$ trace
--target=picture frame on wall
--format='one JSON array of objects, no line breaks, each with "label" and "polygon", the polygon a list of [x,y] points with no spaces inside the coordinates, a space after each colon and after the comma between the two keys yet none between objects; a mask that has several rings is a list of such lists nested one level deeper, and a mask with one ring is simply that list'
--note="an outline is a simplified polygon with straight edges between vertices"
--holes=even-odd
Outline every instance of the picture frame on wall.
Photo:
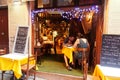
[{"label": "picture frame on wall", "polygon": [[90,1],[86,0],[79,0],[78,4],[79,2],[79,6],[84,5],[94,5],[101,4],[102,1],[100,0],[88,0]]},{"label": "picture frame on wall", "polygon": [[65,7],[74,6],[75,5],[74,0],[57,0],[57,7]]},{"label": "picture frame on wall", "polygon": [[36,0],[36,6],[34,7],[39,8],[52,8],[53,6],[53,0]]}]

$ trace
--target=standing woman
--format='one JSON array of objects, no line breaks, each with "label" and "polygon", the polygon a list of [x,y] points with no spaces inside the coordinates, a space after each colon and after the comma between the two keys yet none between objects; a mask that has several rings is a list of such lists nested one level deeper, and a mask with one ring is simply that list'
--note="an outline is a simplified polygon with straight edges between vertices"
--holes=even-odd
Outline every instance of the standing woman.
[{"label": "standing woman", "polygon": [[[76,50],[74,52],[74,61],[76,62],[77,59],[78,61],[79,66],[81,63],[82,65],[82,59],[84,56],[85,60],[86,58],[88,62],[88,60],[89,52],[90,48],[88,40],[83,36],[82,37],[82,33],[76,40],[74,45],[73,46]],[[83,55],[83,54],[84,54],[85,55]]]}]

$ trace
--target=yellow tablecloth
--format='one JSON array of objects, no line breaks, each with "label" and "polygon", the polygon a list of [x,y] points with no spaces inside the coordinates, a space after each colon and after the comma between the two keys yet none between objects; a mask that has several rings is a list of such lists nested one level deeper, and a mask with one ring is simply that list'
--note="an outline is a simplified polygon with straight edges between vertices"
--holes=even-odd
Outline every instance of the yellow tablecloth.
[{"label": "yellow tablecloth", "polygon": [[72,61],[73,63],[73,54],[74,48],[72,47],[63,47],[62,52],[62,53],[68,57],[69,59],[70,64]]},{"label": "yellow tablecloth", "polygon": [[21,65],[27,63],[27,56],[19,54],[21,55],[18,54],[20,53],[16,54],[11,53],[13,54],[8,54],[0,56],[0,70],[4,71],[11,70],[13,71],[15,76],[17,76],[15,77],[19,79],[22,75],[21,66]]},{"label": "yellow tablecloth", "polygon": [[96,65],[93,75],[94,76],[96,76],[100,78],[100,80],[120,80],[120,68],[115,68],[102,66],[100,65]]}]

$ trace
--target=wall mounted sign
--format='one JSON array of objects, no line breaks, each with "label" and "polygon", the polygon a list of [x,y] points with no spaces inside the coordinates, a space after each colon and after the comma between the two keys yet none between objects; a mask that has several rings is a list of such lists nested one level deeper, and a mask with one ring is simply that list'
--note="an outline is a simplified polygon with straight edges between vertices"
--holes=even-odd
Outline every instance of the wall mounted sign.
[{"label": "wall mounted sign", "polygon": [[119,67],[120,69],[120,35],[116,35],[104,34],[102,38],[102,46],[101,57],[100,64],[104,66],[117,67]]},{"label": "wall mounted sign", "polygon": [[58,7],[62,6],[60,7],[65,6],[74,6],[75,4],[74,5],[74,0],[57,0],[57,7]]},{"label": "wall mounted sign", "polygon": [[79,5],[94,5],[92,4],[96,5],[102,3],[102,0],[79,0],[78,4],[79,2]]}]

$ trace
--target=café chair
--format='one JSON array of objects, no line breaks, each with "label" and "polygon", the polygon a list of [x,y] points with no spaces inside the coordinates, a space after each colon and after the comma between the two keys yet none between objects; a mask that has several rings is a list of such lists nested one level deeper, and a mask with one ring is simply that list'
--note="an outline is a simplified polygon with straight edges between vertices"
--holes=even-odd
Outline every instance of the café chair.
[{"label": "caf\u00e9 chair", "polygon": [[[2,55],[6,54],[6,48],[2,48],[1,50],[0,48],[0,55]],[[3,80],[3,75],[5,72],[6,71],[2,71],[2,80]]]},{"label": "caf\u00e9 chair", "polygon": [[41,60],[43,55],[44,55],[43,48],[44,50],[43,46],[35,46],[34,49],[34,53],[37,53],[37,60],[39,64],[41,64]]},{"label": "caf\u00e9 chair", "polygon": [[28,62],[27,63],[22,65],[21,68],[22,72],[26,74],[25,79],[26,80],[28,80],[28,78],[31,72],[34,74],[34,80],[35,80],[36,74],[36,66],[37,56],[37,52],[33,55],[31,57],[29,53],[28,56]]},{"label": "caf\u00e9 chair", "polygon": [[4,49],[0,49],[0,55],[2,55],[6,54],[6,48],[2,48]]}]

